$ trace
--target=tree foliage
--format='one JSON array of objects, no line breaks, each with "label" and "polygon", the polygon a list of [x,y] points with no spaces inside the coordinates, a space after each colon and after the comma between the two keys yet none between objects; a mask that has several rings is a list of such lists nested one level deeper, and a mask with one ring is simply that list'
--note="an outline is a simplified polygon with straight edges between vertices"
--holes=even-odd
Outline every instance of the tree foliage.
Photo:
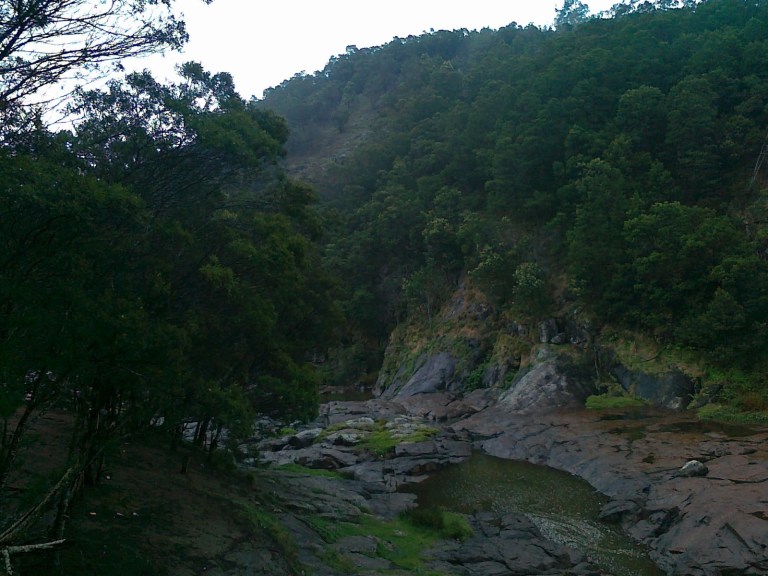
[{"label": "tree foliage", "polygon": [[41,412],[52,410],[68,414],[71,450],[61,461],[63,473],[44,498],[25,510],[23,502],[7,501],[0,526],[0,546],[23,539],[30,520],[58,506],[52,537],[59,537],[73,488],[99,478],[105,448],[116,440],[154,427],[179,437],[193,423],[194,440],[212,451],[227,438],[231,440],[250,434],[254,413],[265,413],[288,419],[307,419],[316,413],[319,376],[309,360],[327,347],[335,316],[330,279],[321,268],[316,243],[320,230],[310,187],[287,178],[279,167],[287,132],[284,122],[238,97],[228,74],[210,74],[194,63],[182,67],[180,83],[162,86],[147,73],[134,74],[101,90],[80,93],[71,108],[80,116],[73,132],[52,133],[39,128],[29,142],[0,150],[0,241],[4,248],[0,262],[0,409],[4,424],[0,454],[0,490],[14,477],[30,426]]},{"label": "tree foliage", "polygon": [[336,232],[329,247],[329,263],[342,274],[348,299],[364,290],[378,306],[377,322],[350,323],[367,341],[385,343],[389,328],[401,318],[403,298],[414,305],[437,270],[450,270],[449,283],[430,293],[429,309],[434,309],[463,273],[484,288],[500,306],[511,306],[525,294],[532,310],[537,276],[548,275],[544,291],[556,286],[565,275],[570,289],[600,322],[646,330],[665,343],[721,353],[723,362],[740,362],[749,356],[739,352],[765,344],[763,328],[766,311],[759,283],[749,284],[744,269],[761,279],[765,269],[764,174],[748,185],[768,124],[768,69],[762,56],[768,42],[768,8],[764,3],[729,0],[654,2],[628,0],[590,18],[584,3],[566,2],[556,13],[556,27],[540,28],[513,23],[501,29],[436,31],[350,52],[331,60],[321,74],[289,80],[267,93],[260,105],[284,113],[293,131],[288,147],[299,163],[311,157],[327,119],[343,107],[347,132],[359,122],[371,127],[370,134],[350,134],[350,141],[361,142],[316,178],[320,195],[333,207]]}]

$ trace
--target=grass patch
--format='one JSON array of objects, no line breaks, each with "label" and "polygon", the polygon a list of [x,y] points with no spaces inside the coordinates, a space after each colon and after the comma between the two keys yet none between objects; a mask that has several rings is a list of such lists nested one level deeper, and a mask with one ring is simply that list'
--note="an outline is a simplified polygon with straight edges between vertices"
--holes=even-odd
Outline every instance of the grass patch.
[{"label": "grass patch", "polygon": [[437,532],[442,538],[459,540],[463,540],[472,536],[473,531],[466,517],[461,514],[447,511],[441,508],[427,507],[429,508],[417,508],[403,512],[403,517],[413,525],[429,529]]},{"label": "grass patch", "polygon": [[697,411],[697,416],[701,419],[727,422],[739,424],[768,425],[768,410],[756,411],[744,411],[735,406],[724,404],[713,403],[704,406]]},{"label": "grass patch", "polygon": [[[442,510],[423,512],[417,509],[390,520],[384,520],[367,514],[360,517],[358,522],[339,522],[316,516],[304,518],[305,522],[329,544],[351,536],[365,536],[374,538],[378,544],[374,556],[391,561],[399,575],[401,570],[413,575],[430,576],[437,574],[426,567],[421,556],[424,551],[430,549],[442,538],[463,539],[473,535],[466,516]],[[329,547],[322,558],[325,562],[345,573],[355,574],[355,566],[342,554]]]},{"label": "grass patch", "polygon": [[644,400],[627,395],[617,395],[609,392],[608,394],[592,395],[587,398],[585,404],[586,408],[592,410],[602,410],[641,407],[647,405]]},{"label": "grass patch", "polygon": [[359,525],[360,534],[373,536],[380,543],[377,549],[377,555],[390,561],[397,567],[412,574],[427,574],[421,554],[426,550],[432,547],[439,539],[439,534],[426,528],[415,526],[406,520],[400,518],[389,521],[385,521],[369,516],[363,516]]}]

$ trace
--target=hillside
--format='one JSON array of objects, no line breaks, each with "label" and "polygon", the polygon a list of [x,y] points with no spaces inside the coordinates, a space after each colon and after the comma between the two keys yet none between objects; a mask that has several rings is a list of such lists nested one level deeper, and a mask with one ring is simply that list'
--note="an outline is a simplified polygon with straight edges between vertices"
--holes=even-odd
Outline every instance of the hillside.
[{"label": "hillside", "polygon": [[392,328],[400,324],[429,326],[442,305],[464,284],[482,292],[498,327],[511,320],[526,325],[529,333],[548,318],[565,319],[575,313],[591,326],[591,338],[610,333],[624,340],[646,340],[654,356],[665,350],[700,366],[693,377],[728,388],[726,400],[761,409],[768,399],[763,369],[768,315],[765,173],[759,161],[768,122],[768,68],[763,57],[768,47],[768,5],[738,0],[711,0],[692,4],[624,2],[602,18],[573,18],[552,30],[513,24],[501,29],[439,31],[341,55],[315,76],[296,76],[269,92],[259,104],[286,117],[290,131],[288,166],[314,183],[326,215],[325,264],[343,283],[340,299],[347,317],[343,343],[336,355],[336,379],[376,378]]}]

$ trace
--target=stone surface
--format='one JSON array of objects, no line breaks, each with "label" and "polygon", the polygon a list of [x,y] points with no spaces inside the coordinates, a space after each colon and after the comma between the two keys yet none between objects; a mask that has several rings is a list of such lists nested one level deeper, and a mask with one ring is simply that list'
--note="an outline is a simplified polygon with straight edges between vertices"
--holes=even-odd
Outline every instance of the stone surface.
[{"label": "stone surface", "polygon": [[573,370],[569,370],[570,357],[555,353],[547,348],[542,348],[538,351],[536,361],[528,372],[515,379],[509,389],[500,396],[498,402],[510,411],[520,413],[542,413],[557,409],[583,406],[584,400],[595,391],[592,375],[585,377]]},{"label": "stone surface", "polygon": [[676,474],[678,477],[703,477],[708,474],[708,467],[698,460],[690,460],[684,464]]},{"label": "stone surface", "polygon": [[424,357],[419,367],[403,386],[399,386],[397,382],[383,391],[380,396],[385,399],[400,399],[421,394],[427,394],[447,390],[451,384],[457,360],[450,354],[445,351],[434,355]]},{"label": "stone surface", "polygon": [[611,371],[623,388],[633,395],[651,402],[657,405],[676,411],[684,410],[690,403],[694,393],[694,383],[690,377],[677,370],[672,370],[662,374],[648,374],[643,372],[629,370],[620,364],[616,364]]},{"label": "stone surface", "polygon": [[[768,575],[768,429],[753,429],[706,423],[680,413],[651,409],[599,413],[532,402],[533,410],[517,410],[513,402],[495,401],[490,391],[477,391],[464,397],[445,392],[406,397],[397,401],[336,402],[322,408],[322,420],[363,435],[367,427],[383,418],[392,432],[406,436],[422,425],[443,422],[444,432],[429,440],[415,443],[403,442],[383,459],[352,446],[332,445],[323,440],[303,449],[277,442],[261,454],[262,460],[279,463],[284,459],[337,469],[352,480],[307,480],[285,491],[292,514],[312,514],[337,520],[353,518],[364,510],[389,518],[415,505],[414,496],[395,492],[404,483],[419,482],[436,469],[468,457],[474,449],[496,456],[548,465],[581,477],[612,499],[601,511],[602,521],[615,523],[650,548],[652,557],[667,573],[693,576]],[[465,542],[443,542],[432,553],[429,568],[446,575],[507,574],[599,574],[577,552],[559,547],[529,529],[524,517],[495,518],[478,515],[471,517],[475,535]],[[382,560],[365,551],[348,549],[341,553],[365,575],[386,569]],[[471,403],[477,408],[461,419],[441,420],[435,417],[439,410],[459,401]],[[681,465],[695,460],[708,470],[707,476],[681,475]],[[537,364],[546,364],[554,357],[545,352]],[[335,574],[324,567],[313,573]]]},{"label": "stone surface", "polygon": [[[475,447],[492,455],[543,464],[572,473],[590,482],[596,489],[618,501],[633,501],[640,511],[627,517],[623,511],[618,515],[629,534],[648,545],[656,562],[669,573],[696,576],[716,576],[728,573],[755,576],[768,573],[768,430],[757,428],[735,440],[720,432],[716,424],[709,425],[675,413],[654,411],[599,414],[583,410],[521,416],[500,404],[452,426],[476,437]],[[704,460],[710,471],[706,477],[679,477],[677,473],[683,461]],[[710,460],[703,457],[704,453],[723,455]]]}]

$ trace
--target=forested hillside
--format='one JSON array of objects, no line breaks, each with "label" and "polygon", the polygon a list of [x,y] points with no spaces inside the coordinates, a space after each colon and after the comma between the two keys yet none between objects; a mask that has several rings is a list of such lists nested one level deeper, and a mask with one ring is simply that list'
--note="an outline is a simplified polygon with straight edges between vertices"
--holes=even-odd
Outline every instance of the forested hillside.
[{"label": "forested hillside", "polygon": [[417,317],[428,319],[460,284],[468,282],[482,290],[500,312],[529,322],[575,310],[589,318],[598,333],[606,327],[645,334],[661,346],[696,355],[714,369],[738,375],[753,404],[765,406],[764,367],[768,317],[766,181],[761,152],[768,124],[768,2],[735,0],[711,0],[704,2],[623,2],[607,14],[588,18],[580,2],[567,2],[551,29],[513,24],[501,29],[437,31],[366,49],[350,47],[316,75],[298,75],[268,92],[260,103],[288,119],[289,168],[316,183],[331,228],[325,247],[326,264],[344,281],[343,303],[348,326],[345,362],[353,363],[352,373],[376,370],[390,332],[397,323]]}]

